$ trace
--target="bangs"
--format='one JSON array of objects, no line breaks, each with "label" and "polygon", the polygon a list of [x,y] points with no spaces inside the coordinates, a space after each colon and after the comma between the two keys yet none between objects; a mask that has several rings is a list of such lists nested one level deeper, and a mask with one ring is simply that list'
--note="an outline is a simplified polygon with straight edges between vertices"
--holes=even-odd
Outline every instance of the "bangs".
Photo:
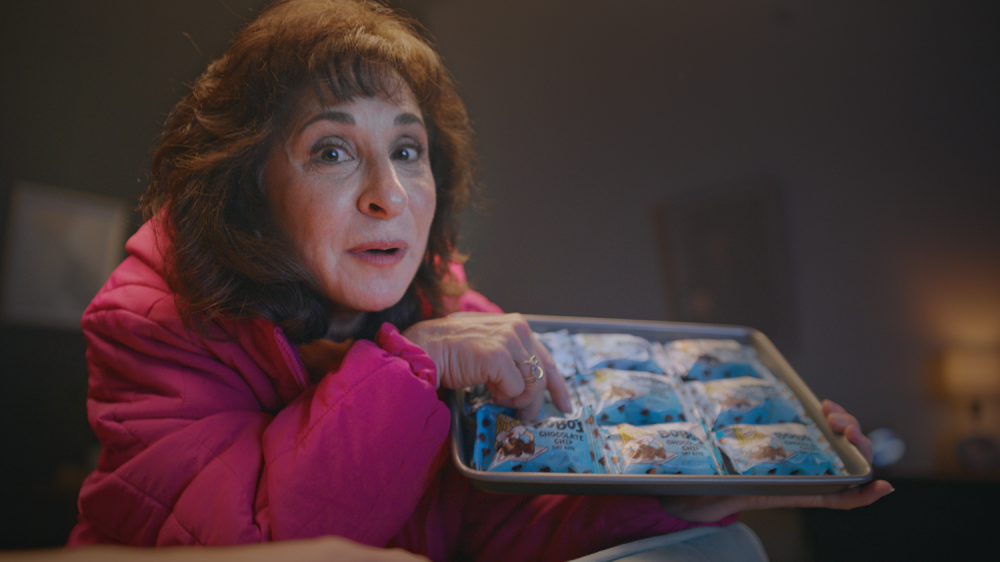
[{"label": "bangs", "polygon": [[293,74],[285,84],[300,92],[310,87],[314,89],[320,101],[326,103],[345,103],[359,97],[385,97],[397,102],[400,85],[407,85],[421,107],[433,103],[439,95],[441,84],[448,81],[439,55],[420,35],[415,21],[384,17],[392,12],[380,13],[385,7],[368,6],[373,10],[348,11],[335,17],[326,11],[321,17],[307,11],[286,15],[279,29],[273,30],[269,38],[272,44],[270,60],[263,63],[277,76],[289,71]]},{"label": "bangs", "polygon": [[401,102],[407,89],[412,94],[423,114],[429,131],[435,127],[442,95],[442,83],[450,82],[439,59],[432,49],[409,33],[402,34],[398,37],[387,37],[360,31],[349,36],[326,35],[314,43],[294,45],[292,51],[311,51],[312,55],[297,69],[285,67],[282,88],[284,95],[276,99],[279,129],[284,129],[295,112],[294,107],[299,96],[310,95],[322,106],[331,106],[351,102],[358,98],[383,98],[395,103]]},{"label": "bangs", "polygon": [[[370,98],[381,97],[397,103],[402,100],[402,91],[407,88],[415,90],[392,64],[387,62],[353,57],[348,61],[336,60],[307,79],[316,98],[320,104],[325,106],[351,102],[358,98]],[[418,104],[422,101],[418,96]]]}]

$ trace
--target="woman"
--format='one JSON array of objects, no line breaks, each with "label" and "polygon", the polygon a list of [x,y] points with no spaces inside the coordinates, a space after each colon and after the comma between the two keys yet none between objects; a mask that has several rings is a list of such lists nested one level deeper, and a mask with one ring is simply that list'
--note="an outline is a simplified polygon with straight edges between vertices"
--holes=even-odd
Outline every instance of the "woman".
[{"label": "woman", "polygon": [[[842,509],[870,503],[891,489],[884,482],[826,498],[692,498],[496,496],[473,490],[447,461],[449,415],[436,390],[486,383],[502,401],[532,419],[541,409],[545,389],[559,408],[569,411],[567,388],[558,375],[533,381],[529,358],[537,356],[546,372],[557,372],[550,356],[518,315],[507,315],[465,285],[456,249],[458,211],[466,200],[474,157],[466,113],[437,55],[406,20],[371,2],[347,0],[280,0],[240,32],[222,58],[212,63],[167,120],[143,206],[149,220],[127,244],[129,255],[89,306],[81,322],[88,342],[90,422],[103,445],[98,467],[80,490],[80,518],[69,544],[224,545],[337,535],[345,559],[374,547],[397,547],[434,559],[564,560],[631,540],[707,523],[724,525],[742,508],[818,503]],[[828,403],[829,422],[870,455],[870,448],[852,417]]]}]

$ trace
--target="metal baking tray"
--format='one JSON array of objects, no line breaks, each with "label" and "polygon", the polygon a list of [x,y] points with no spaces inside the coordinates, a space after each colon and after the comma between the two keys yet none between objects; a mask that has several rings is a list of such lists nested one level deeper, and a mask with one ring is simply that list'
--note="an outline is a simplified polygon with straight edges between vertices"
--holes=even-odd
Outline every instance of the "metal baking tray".
[{"label": "metal baking tray", "polygon": [[806,495],[834,493],[872,480],[872,468],[860,452],[842,435],[833,432],[827,424],[819,401],[766,336],[757,330],[741,326],[591,318],[524,315],[533,331],[541,333],[566,329],[571,333],[624,333],[643,337],[651,341],[666,342],[678,339],[731,339],[752,347],[757,351],[759,360],[778,378],[786,383],[797,396],[808,414],[821,430],[843,462],[849,475],[788,476],[774,475],[632,475],[492,472],[471,469],[468,462],[471,444],[466,440],[460,406],[465,402],[465,393],[462,389],[451,393],[452,429],[452,458],[459,471],[479,488],[494,493],[600,495],[697,495],[726,496],[753,495]]}]

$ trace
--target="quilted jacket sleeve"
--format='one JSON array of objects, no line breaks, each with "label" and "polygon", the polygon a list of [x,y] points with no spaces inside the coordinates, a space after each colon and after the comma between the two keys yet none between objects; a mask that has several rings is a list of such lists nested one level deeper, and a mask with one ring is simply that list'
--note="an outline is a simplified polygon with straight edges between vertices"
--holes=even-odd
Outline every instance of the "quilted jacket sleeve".
[{"label": "quilted jacket sleeve", "polygon": [[257,504],[257,519],[262,527],[270,526],[272,539],[289,539],[334,534],[374,546],[384,546],[408,519],[446,457],[444,445],[449,431],[450,419],[447,407],[436,397],[435,367],[425,352],[403,338],[393,326],[385,324],[373,342],[360,341],[352,346],[339,373],[326,377],[280,413],[264,432],[263,453],[265,464]]},{"label": "quilted jacket sleeve", "polygon": [[[89,418],[103,446],[98,468],[85,482],[79,499],[80,521],[69,543],[110,542],[138,545],[197,544],[232,544],[334,534],[372,545],[382,545],[398,531],[441,463],[449,425],[448,409],[436,397],[433,365],[421,350],[386,326],[375,342],[361,341],[351,347],[341,367],[285,404],[265,367],[240,352],[238,343],[197,339],[181,326],[168,295],[139,310],[93,304],[84,319],[90,369]],[[118,301],[129,301],[129,294],[118,294]]]}]

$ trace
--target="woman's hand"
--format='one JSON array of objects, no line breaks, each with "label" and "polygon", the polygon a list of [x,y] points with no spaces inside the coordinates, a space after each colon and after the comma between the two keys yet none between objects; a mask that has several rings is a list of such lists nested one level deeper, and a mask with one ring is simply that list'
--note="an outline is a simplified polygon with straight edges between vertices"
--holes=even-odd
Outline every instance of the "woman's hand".
[{"label": "woman's hand", "polygon": [[[544,403],[544,390],[548,390],[555,405],[561,410],[568,413],[572,410],[567,386],[546,347],[537,340],[526,320],[519,314],[461,313],[447,317],[419,322],[403,332],[404,337],[425,349],[437,366],[439,379],[445,388],[456,389],[485,384],[494,395],[496,403],[517,409],[519,419],[526,420],[538,418]],[[531,365],[524,362],[533,356],[537,357],[545,373],[543,378],[529,384],[528,377],[532,376]]]},{"label": "woman's hand", "polygon": [[[660,497],[660,503],[670,515],[693,522],[712,522],[742,511],[760,509],[797,507],[820,507],[845,510],[869,505],[894,490],[888,482],[880,480],[858,487],[853,487],[836,494],[808,496],[736,496],[726,497],[670,496]],[[873,457],[873,447],[861,431],[859,422],[842,407],[828,400],[824,400],[822,406],[828,423],[833,430],[846,436],[849,442],[856,446],[870,464]]]}]

